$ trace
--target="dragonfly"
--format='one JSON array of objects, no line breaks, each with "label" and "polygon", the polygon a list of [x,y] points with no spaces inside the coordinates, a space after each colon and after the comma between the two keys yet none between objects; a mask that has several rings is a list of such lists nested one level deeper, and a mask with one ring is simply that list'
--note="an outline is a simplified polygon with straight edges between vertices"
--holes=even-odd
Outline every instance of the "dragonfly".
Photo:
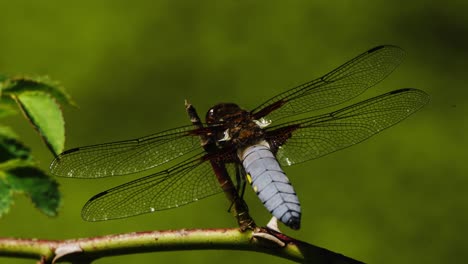
[{"label": "dragonfly", "polygon": [[[82,219],[89,221],[98,221],[128,217],[182,206],[216,194],[224,192],[234,205],[239,224],[244,230],[255,225],[248,213],[248,207],[242,199],[247,181],[252,186],[253,190],[268,211],[277,219],[292,229],[300,229],[302,209],[297,195],[283,168],[318,158],[361,142],[400,122],[420,109],[429,101],[429,96],[423,91],[411,88],[394,90],[324,114],[311,114],[311,112],[340,104],[358,96],[388,76],[402,61],[405,52],[400,48],[392,45],[381,45],[368,50],[321,77],[280,93],[252,110],[246,110],[233,103],[219,103],[208,110],[203,123],[199,117],[194,107],[186,102],[186,107],[192,124],[175,128],[137,139],[74,148],[61,153],[50,165],[51,174],[64,177],[91,179],[132,174],[147,171],[147,175],[102,192],[89,199],[82,209]],[[175,163],[162,170],[157,168],[171,162]]]}]

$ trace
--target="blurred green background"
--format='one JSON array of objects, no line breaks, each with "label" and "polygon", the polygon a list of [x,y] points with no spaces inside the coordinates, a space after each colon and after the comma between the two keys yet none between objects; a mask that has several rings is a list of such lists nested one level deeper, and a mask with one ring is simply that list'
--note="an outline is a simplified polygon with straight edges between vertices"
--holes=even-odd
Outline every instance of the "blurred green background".
[{"label": "blurred green background", "polygon": [[[217,102],[236,102],[248,109],[289,88],[322,75],[371,47],[381,44],[397,44],[408,52],[405,61],[390,77],[354,102],[397,88],[410,87],[422,89],[431,95],[431,103],[407,120],[362,144],[286,170],[301,200],[303,208],[302,230],[282,229],[286,233],[309,242],[369,263],[457,263],[467,258],[468,210],[467,122],[468,16],[468,1],[290,1],[88,1],[0,1],[0,72],[7,74],[29,73],[46,74],[61,82],[79,105],[78,109],[66,107],[67,148],[138,137],[188,123],[183,102],[188,98],[202,114]],[[135,231],[188,228],[236,227],[236,223],[227,210],[229,204],[221,194],[181,208],[121,220],[93,223],[81,221],[80,208],[92,195],[134,178],[128,177],[88,181],[59,178],[63,199],[60,216],[49,218],[39,213],[26,198],[20,197],[9,214],[0,220],[0,237],[65,239]],[[260,254],[229,251],[196,251],[188,252],[152,253],[102,259],[96,263],[188,262],[193,263],[285,263],[283,259]],[[25,120],[10,117],[9,122],[30,146],[43,168],[47,169],[53,157]],[[249,188],[246,199],[258,224],[264,224],[270,217]],[[0,258],[0,263],[33,263],[33,261]]]}]

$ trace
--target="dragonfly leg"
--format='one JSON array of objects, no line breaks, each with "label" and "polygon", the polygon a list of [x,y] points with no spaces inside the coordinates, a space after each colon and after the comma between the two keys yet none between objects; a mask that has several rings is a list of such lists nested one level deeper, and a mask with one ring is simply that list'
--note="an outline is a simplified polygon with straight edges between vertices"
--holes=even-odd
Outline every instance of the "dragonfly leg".
[{"label": "dragonfly leg", "polygon": [[[235,187],[227,171],[224,163],[211,160],[210,162],[215,173],[216,177],[229,201],[232,201],[228,211],[233,212],[238,222],[240,230],[244,231],[255,228],[255,222],[249,215],[247,206],[244,200],[239,197],[238,188]],[[193,125],[199,129],[203,129],[203,125],[194,107],[186,101],[185,101],[186,110]],[[209,153],[216,151],[217,147],[214,141],[207,135],[199,135],[202,143],[202,147]]]},{"label": "dragonfly leg", "polygon": [[[245,193],[246,186],[245,175],[244,176],[245,173],[240,166],[236,166],[236,173],[235,177],[236,181],[236,189],[238,193],[238,199],[243,200],[243,197]],[[230,212],[235,201],[232,201],[232,202],[228,210],[228,212]]]},{"label": "dragonfly leg", "polygon": [[[245,193],[246,185],[247,181],[245,180],[246,178],[246,173],[244,169],[239,167],[240,172],[239,173],[240,182],[242,182],[242,187],[239,186],[238,188],[240,188],[239,191],[240,189],[239,195],[242,200],[243,198]],[[239,184],[240,186],[240,183]]]},{"label": "dragonfly leg", "polygon": [[239,191],[241,186],[240,186],[242,181],[240,167],[238,166],[236,166],[236,176],[235,174],[236,182],[236,189],[237,189],[239,194],[240,194]]},{"label": "dragonfly leg", "polygon": [[233,207],[235,203],[235,201],[232,201],[230,204],[230,205],[227,211],[228,211],[229,214],[233,208]]}]

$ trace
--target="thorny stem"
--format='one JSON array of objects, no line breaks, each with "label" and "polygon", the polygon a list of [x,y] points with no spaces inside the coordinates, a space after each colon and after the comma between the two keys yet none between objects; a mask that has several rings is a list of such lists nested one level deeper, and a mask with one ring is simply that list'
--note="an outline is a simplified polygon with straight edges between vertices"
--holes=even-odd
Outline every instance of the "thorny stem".
[{"label": "thorny stem", "polygon": [[39,259],[39,263],[53,263],[65,261],[73,263],[89,263],[101,257],[148,252],[213,249],[252,251],[273,255],[301,263],[330,264],[356,264],[363,263],[334,252],[292,238],[280,233],[263,228],[258,228],[254,231],[250,230],[243,232],[236,228],[232,229],[189,229],[158,231],[138,232],[115,235],[67,240],[51,240],[29,239],[0,238],[0,256],[6,257],[29,258]]}]

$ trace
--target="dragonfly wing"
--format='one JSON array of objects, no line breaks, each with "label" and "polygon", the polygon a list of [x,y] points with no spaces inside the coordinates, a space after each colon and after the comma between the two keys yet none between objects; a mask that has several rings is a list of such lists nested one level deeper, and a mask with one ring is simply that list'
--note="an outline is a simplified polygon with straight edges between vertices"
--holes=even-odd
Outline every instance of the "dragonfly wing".
[{"label": "dragonfly wing", "polygon": [[259,119],[263,117],[274,122],[287,117],[323,108],[342,103],[355,97],[382,80],[392,72],[401,62],[405,53],[401,48],[389,45],[376,47],[358,56],[337,68],[324,76],[291,89],[276,96],[270,99],[252,111],[255,119]]},{"label": "dragonfly wing", "polygon": [[288,166],[323,156],[333,152],[356,144],[396,124],[409,116],[425,105],[429,101],[429,97],[425,92],[414,89],[400,89],[361,102],[339,110],[326,114],[286,123],[273,127],[267,132],[266,137],[271,144],[277,148],[277,158],[282,166]]},{"label": "dragonfly wing", "polygon": [[155,211],[168,209],[181,206],[218,193],[222,190],[214,174],[210,163],[203,158],[204,154],[200,153],[189,160],[183,163],[152,175],[135,180],[108,190],[96,195],[90,199],[82,209],[82,218],[88,221],[97,221],[127,217]]},{"label": "dragonfly wing", "polygon": [[50,167],[51,173],[58,176],[81,178],[95,178],[128,174],[146,170],[155,167],[200,148],[200,140],[198,136],[194,136],[190,133],[195,129],[191,125],[169,130],[149,136],[137,139],[76,148],[68,150],[59,155],[52,163]]}]

